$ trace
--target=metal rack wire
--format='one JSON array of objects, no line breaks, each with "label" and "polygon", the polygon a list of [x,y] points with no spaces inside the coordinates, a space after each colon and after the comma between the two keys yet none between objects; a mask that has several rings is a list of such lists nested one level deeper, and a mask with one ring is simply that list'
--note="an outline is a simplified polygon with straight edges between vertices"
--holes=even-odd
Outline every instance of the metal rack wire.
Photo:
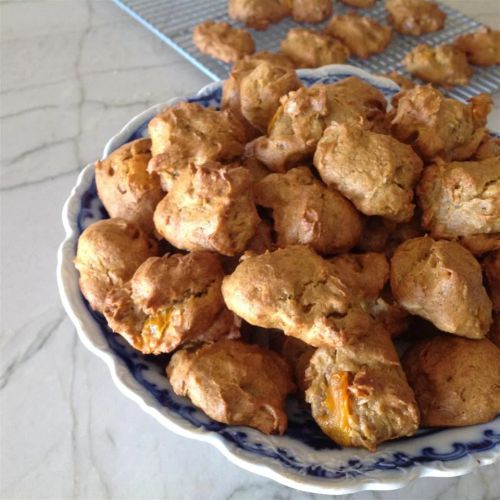
[{"label": "metal rack wire", "polygon": [[[229,22],[236,26],[244,26],[229,19],[227,13],[227,0],[113,0],[124,10],[213,79],[217,80],[226,78],[231,66],[227,64],[200,53],[192,41],[192,29],[199,23],[207,19]],[[401,63],[405,54],[420,42],[435,45],[452,42],[458,35],[478,30],[480,24],[446,5],[441,4],[441,9],[447,13],[446,25],[443,30],[418,37],[412,37],[395,34],[391,43],[384,52],[364,60],[357,58],[350,58],[348,63],[365,69],[374,73],[384,73],[394,70],[407,75]],[[482,92],[492,93],[500,89],[500,67],[476,68],[469,85],[446,90],[446,94],[461,100],[465,100]],[[288,18],[262,32],[250,30],[255,40],[257,50],[275,51],[279,49],[280,41],[286,36],[287,30],[299,24]],[[363,15],[367,15],[385,24],[387,15],[383,1],[377,1],[373,8],[360,10]],[[337,3],[335,7],[335,14],[341,14],[351,10]],[[324,23],[313,27],[320,30]]]}]

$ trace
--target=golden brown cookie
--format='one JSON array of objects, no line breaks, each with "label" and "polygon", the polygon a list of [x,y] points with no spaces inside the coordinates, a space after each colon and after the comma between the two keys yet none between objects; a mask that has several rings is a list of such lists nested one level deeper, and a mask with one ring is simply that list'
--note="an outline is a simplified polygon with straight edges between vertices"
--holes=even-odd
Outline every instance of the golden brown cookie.
[{"label": "golden brown cookie", "polygon": [[439,162],[429,166],[425,169],[416,191],[423,214],[422,219],[422,226],[430,232],[434,238],[453,238],[485,233],[500,233],[500,157],[476,162],[453,162],[449,163]]},{"label": "golden brown cookie", "polygon": [[246,30],[234,28],[230,24],[223,22],[206,21],[197,25],[193,31],[193,41],[197,48],[203,53],[228,63],[236,61],[246,55],[251,54],[255,51],[255,45],[252,36]]},{"label": "golden brown cookie", "polygon": [[402,362],[409,384],[413,388],[421,414],[421,425],[431,427],[451,427],[477,424],[491,420],[500,412],[500,350],[489,340],[473,340],[441,335],[433,338],[421,341],[409,348],[403,358]]},{"label": "golden brown cookie", "polygon": [[228,14],[231,19],[245,23],[248,26],[257,30],[266,30],[270,25],[280,21],[291,14],[291,4],[290,0],[229,0],[228,7]]},{"label": "golden brown cookie", "polygon": [[269,123],[279,106],[279,101],[282,96],[301,87],[302,85],[296,74],[295,70],[281,66],[274,65],[267,62],[261,62],[241,79],[240,90],[240,99],[241,113],[246,120],[254,127],[261,132],[266,132]]},{"label": "golden brown cookie", "polygon": [[467,58],[471,64],[482,66],[500,65],[500,31],[484,26],[475,32],[460,36],[455,40],[454,45],[459,49],[465,53]]},{"label": "golden brown cookie", "polygon": [[292,15],[294,20],[298,22],[315,23],[319,23],[327,19],[332,14],[333,8],[333,0],[291,0],[292,4]]},{"label": "golden brown cookie", "polygon": [[240,92],[241,86],[241,82],[245,76],[252,72],[262,61],[255,59],[251,59],[247,56],[234,64],[226,80],[224,80],[222,91],[221,104],[221,109],[230,111],[233,116],[237,118],[242,125],[245,132],[245,142],[249,141],[262,134],[244,118],[241,112],[241,96]]},{"label": "golden brown cookie", "polygon": [[391,71],[391,72],[384,74],[380,75],[392,80],[399,85],[399,87],[403,90],[407,90],[412,88],[416,85],[412,81],[396,71]]},{"label": "golden brown cookie", "polygon": [[363,58],[367,58],[375,54],[381,53],[387,47],[391,40],[392,36],[392,31],[390,27],[382,25],[370,17],[361,16],[353,12],[343,15],[334,15],[329,22],[325,29],[325,33],[338,39],[344,43],[353,55]]},{"label": "golden brown cookie", "polygon": [[315,179],[308,167],[292,168],[287,174],[270,174],[254,186],[256,204],[271,209],[274,222],[274,229],[277,234],[277,245],[283,247],[298,244],[309,245],[318,252],[324,254],[340,253],[348,250],[355,245],[361,236],[362,228],[361,218],[349,201],[336,191],[327,188],[319,181]]},{"label": "golden brown cookie", "polygon": [[[299,88],[301,84],[296,75],[293,64],[284,54],[260,53],[259,57],[248,56],[234,64],[227,80],[224,81],[221,103],[222,109],[229,109],[245,126],[247,142],[258,136],[262,133],[247,120],[242,111],[241,89],[243,80],[252,73],[245,86],[245,106],[252,117],[254,110],[262,110],[268,122],[279,106],[279,98],[290,91]],[[260,103],[260,98],[264,100],[263,107]],[[257,72],[257,67],[263,65]],[[260,122],[263,120],[259,114]]]},{"label": "golden brown cookie", "polygon": [[500,137],[487,136],[480,145],[476,152],[474,154],[474,159],[478,160],[482,160],[496,157],[500,157]]},{"label": "golden brown cookie", "polygon": [[500,313],[500,250],[496,250],[486,256],[482,263],[482,266],[486,280],[487,287],[492,303],[494,312]]},{"label": "golden brown cookie", "polygon": [[330,265],[333,273],[340,278],[359,302],[371,302],[376,300],[379,296],[383,288],[389,279],[390,271],[389,263],[383,254],[372,252],[362,254],[345,254],[337,256],[329,260]]},{"label": "golden brown cookie", "polygon": [[282,97],[280,106],[269,125],[267,136],[258,138],[247,145],[247,153],[254,156],[274,171],[281,172],[312,157],[325,128],[331,123],[362,122],[366,128],[377,128],[384,118],[386,103],[384,96],[375,88],[356,77],[350,77],[337,83],[325,85],[318,84],[292,92]]},{"label": "golden brown cookie", "polygon": [[348,6],[354,7],[357,8],[367,8],[372,7],[375,3],[376,0],[341,0],[342,3]]},{"label": "golden brown cookie", "polygon": [[227,161],[239,157],[243,153],[246,134],[244,127],[228,110],[219,111],[193,103],[181,102],[164,110],[150,122],[148,128],[152,143],[152,153],[153,157],[148,166],[149,172],[157,172],[160,176],[163,188],[168,191],[171,183],[187,166],[191,162],[200,164],[213,160]]},{"label": "golden brown cookie", "polygon": [[500,250],[500,233],[491,233],[487,234],[476,234],[464,236],[459,237],[457,240],[475,256],[480,256],[486,253],[491,252],[496,250]]},{"label": "golden brown cookie", "polygon": [[427,236],[408,240],[398,247],[391,261],[391,289],[395,298],[407,311],[430,321],[440,330],[458,335],[475,339],[484,338],[491,324],[491,302],[482,283],[481,267],[472,254],[458,243],[444,240],[436,241]]},{"label": "golden brown cookie", "polygon": [[352,302],[360,306],[365,311],[393,337],[400,335],[408,328],[409,314],[396,303],[386,286],[390,275],[389,263],[384,255],[380,253],[369,252],[362,254],[345,254],[337,256],[329,260],[333,273],[340,278],[350,291]]},{"label": "golden brown cookie", "polygon": [[413,189],[421,173],[423,165],[421,160],[411,147],[387,135],[364,130],[362,126],[353,124],[338,124],[334,123],[327,128],[318,144],[314,157],[314,164],[326,184],[337,189],[356,206],[358,210],[367,215],[379,215],[398,222],[411,220],[414,211],[413,196]]},{"label": "golden brown cookie", "polygon": [[231,275],[224,277],[222,292],[228,308],[252,325],[283,330],[285,334],[296,337],[313,346],[336,343],[337,330],[327,328],[326,321],[329,316],[346,315],[350,304],[350,297],[344,283],[334,275],[328,263],[307,246],[291,246],[286,248],[256,256],[250,256],[242,261]]},{"label": "golden brown cookie", "polygon": [[294,63],[296,67],[303,68],[314,68],[331,64],[341,64],[345,62],[349,55],[349,49],[341,42],[328,35],[322,34],[310,29],[296,27],[289,30],[286,37],[281,43],[281,49]]},{"label": "golden brown cookie", "polygon": [[499,348],[500,348],[500,313],[495,313],[493,316],[493,320],[492,325],[489,332],[487,336],[488,340],[489,340]]},{"label": "golden brown cookie", "polygon": [[253,200],[251,174],[245,168],[231,165],[224,166],[216,162],[210,162],[200,165],[190,165],[179,175],[169,192],[157,206],[154,216],[155,229],[175,247],[187,250],[208,250],[217,252],[223,255],[232,256],[242,252],[255,232],[259,220]]},{"label": "golden brown cookie", "polygon": [[280,354],[284,357],[292,369],[299,396],[304,400],[306,391],[310,382],[305,375],[311,358],[315,351],[315,348],[296,338],[292,337],[285,337],[279,350]]},{"label": "golden brown cookie", "polygon": [[121,286],[130,279],[141,263],[157,253],[157,245],[137,224],[118,218],[106,219],[94,223],[84,230],[79,238],[76,256],[74,263],[80,274],[79,283],[82,293],[94,310],[102,312],[106,295],[111,289]]},{"label": "golden brown cookie", "polygon": [[233,70],[240,64],[245,64],[251,62],[255,63],[254,67],[261,62],[267,62],[271,64],[288,68],[293,69],[295,67],[292,61],[284,54],[280,52],[258,51],[253,54],[246,56],[239,61],[237,61],[233,66]]},{"label": "golden brown cookie", "polygon": [[175,393],[189,398],[195,406],[199,407],[210,417],[217,421],[232,425],[243,425],[253,427],[267,434],[278,433],[283,435],[287,426],[287,417],[283,407],[287,396],[295,387],[291,380],[291,370],[283,358],[276,353],[258,346],[231,340],[222,340],[213,344],[204,346],[196,350],[183,349],[174,354],[167,368],[167,375]]},{"label": "golden brown cookie", "polygon": [[398,94],[395,113],[392,123],[391,133],[400,141],[410,143],[421,157],[428,161],[439,156],[447,160],[463,160],[472,156],[485,136],[486,132],[485,126],[492,103],[491,97],[485,93],[473,98],[468,105],[455,100],[444,97],[438,90],[427,85],[416,87]]},{"label": "golden brown cookie", "polygon": [[343,446],[365,447],[371,451],[375,450],[377,445],[385,441],[411,435],[417,431],[419,423],[419,413],[414,395],[406,380],[394,347],[387,332],[373,330],[369,332],[360,332],[346,343],[335,348],[321,347],[312,355],[306,374],[309,384],[306,394],[306,400],[310,403],[314,419],[325,433],[336,442]]},{"label": "golden brown cookie", "polygon": [[225,307],[221,292],[223,269],[217,256],[209,252],[193,252],[186,255],[176,254],[148,258],[136,271],[128,285],[111,291],[106,296],[104,314],[111,329],[122,336],[136,349],[146,354],[156,354],[167,353],[188,342],[214,341],[224,336],[234,337],[239,335],[234,315]]},{"label": "golden brown cookie", "polygon": [[409,73],[427,82],[442,85],[446,87],[458,85],[467,85],[473,72],[463,52],[457,49],[452,45],[442,45],[434,47],[426,44],[420,44],[406,54],[403,63]]},{"label": "golden brown cookie", "polygon": [[108,156],[105,160],[96,162],[96,171],[95,175],[98,195],[110,216],[114,218],[119,217],[139,225],[148,233],[152,233],[154,229],[153,214],[155,207],[164,195],[160,185],[160,181],[156,173],[148,174],[147,169],[148,163],[151,158],[151,139],[138,139],[119,148]]},{"label": "golden brown cookie", "polygon": [[428,0],[387,0],[385,6],[389,13],[388,18],[389,21],[400,34],[418,36],[423,34],[440,30],[444,27],[445,21],[447,16],[439,7],[436,3]]},{"label": "golden brown cookie", "polygon": [[258,225],[254,234],[247,244],[244,256],[259,254],[263,254],[267,251],[274,251],[276,247],[273,236],[273,229],[271,223],[265,220],[261,220]]}]

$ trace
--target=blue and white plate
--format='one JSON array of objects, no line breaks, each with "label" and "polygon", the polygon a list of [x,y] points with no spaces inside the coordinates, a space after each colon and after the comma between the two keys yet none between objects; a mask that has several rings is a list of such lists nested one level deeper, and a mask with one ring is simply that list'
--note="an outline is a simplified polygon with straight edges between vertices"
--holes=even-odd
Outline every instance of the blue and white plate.
[{"label": "blue and white plate", "polygon": [[[365,490],[386,490],[400,488],[417,478],[425,476],[456,476],[465,474],[482,465],[490,464],[500,459],[500,417],[486,424],[454,429],[434,429],[422,430],[415,436],[382,444],[375,453],[337,446],[321,432],[308,413],[292,401],[288,404],[289,427],[284,436],[268,436],[250,428],[224,425],[210,419],[187,400],[174,394],[163,371],[169,356],[145,356],[132,349],[121,337],[111,332],[102,317],[91,310],[79,290],[78,274],[73,264],[79,235],[91,222],[108,217],[96,193],[93,163],[83,170],[63,209],[63,223],[67,236],[58,251],[58,283],[63,304],[73,322],[84,345],[105,362],[118,389],[168,429],[187,437],[211,443],[231,461],[245,469],[298,489],[315,493],[342,494]],[[120,146],[147,133],[147,123],[166,106],[184,100],[217,107],[220,103],[222,82],[216,82],[205,87],[192,97],[174,99],[146,110],[131,120],[105,147],[103,157]],[[392,81],[371,75],[353,66],[337,65],[314,70],[300,70],[299,75],[305,85],[321,82],[334,82],[353,75],[360,77],[380,89],[389,100],[400,88]]]}]

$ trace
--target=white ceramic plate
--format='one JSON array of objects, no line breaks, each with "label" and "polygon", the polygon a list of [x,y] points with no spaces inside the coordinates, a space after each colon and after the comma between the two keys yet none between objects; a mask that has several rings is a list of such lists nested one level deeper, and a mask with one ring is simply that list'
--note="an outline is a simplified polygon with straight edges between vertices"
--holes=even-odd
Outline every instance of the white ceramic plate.
[{"label": "white ceramic plate", "polygon": [[[500,459],[500,417],[486,424],[454,429],[430,429],[420,431],[416,436],[385,443],[374,453],[363,450],[340,447],[324,436],[309,415],[292,400],[288,406],[289,427],[285,436],[267,436],[247,427],[228,426],[215,422],[193,406],[189,401],[174,394],[164,374],[168,356],[145,356],[135,351],[119,336],[112,333],[101,316],[91,310],[79,290],[77,272],[73,265],[78,237],[89,224],[107,216],[96,193],[93,165],[88,165],[81,173],[63,209],[63,220],[66,236],[58,251],[58,283],[63,304],[85,346],[105,362],[118,389],[168,429],[187,437],[211,443],[232,462],[247,470],[275,480],[288,486],[313,493],[342,494],[365,490],[384,490],[400,488],[417,478],[425,476],[456,476],[465,474],[482,465],[490,464]],[[136,116],[106,144],[103,158],[123,144],[146,134],[148,121],[167,105],[186,99],[208,106],[217,106],[220,101],[222,82],[217,82],[204,87],[197,95],[187,98],[177,98],[151,108]],[[305,84],[338,81],[352,75],[359,76],[381,90],[390,99],[398,90],[397,85],[389,80],[371,75],[353,66],[336,65],[314,70],[299,70],[299,76]]]}]

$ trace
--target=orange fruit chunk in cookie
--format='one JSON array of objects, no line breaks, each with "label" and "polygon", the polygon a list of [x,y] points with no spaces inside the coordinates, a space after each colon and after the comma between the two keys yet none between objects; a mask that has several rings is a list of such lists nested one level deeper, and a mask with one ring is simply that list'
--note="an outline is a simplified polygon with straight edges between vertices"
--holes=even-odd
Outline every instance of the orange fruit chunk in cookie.
[{"label": "orange fruit chunk in cookie", "polygon": [[157,312],[147,318],[144,324],[142,331],[143,336],[151,335],[155,337],[161,337],[170,324],[170,320],[172,315],[172,308],[165,309],[161,309]]}]

